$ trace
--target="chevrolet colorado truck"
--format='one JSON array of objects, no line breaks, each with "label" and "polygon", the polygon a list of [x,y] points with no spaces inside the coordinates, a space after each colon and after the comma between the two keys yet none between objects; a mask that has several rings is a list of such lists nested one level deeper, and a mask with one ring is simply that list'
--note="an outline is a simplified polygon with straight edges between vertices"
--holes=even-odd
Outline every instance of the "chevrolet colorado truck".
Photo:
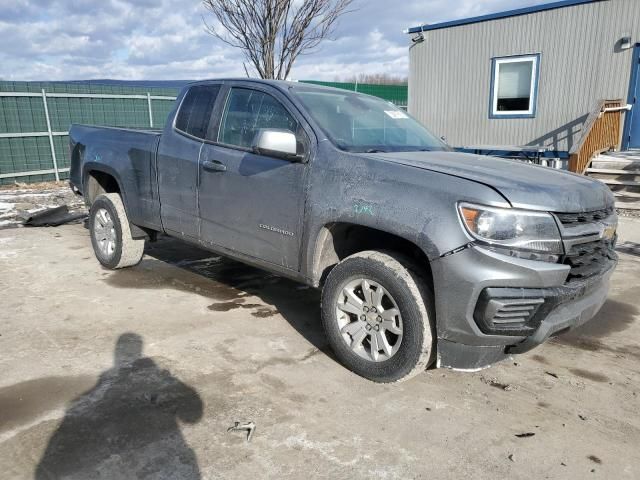
[{"label": "chevrolet colorado truck", "polygon": [[609,279],[618,259],[614,251],[617,221],[612,194],[604,184],[586,177],[511,160],[456,153],[402,110],[380,99],[352,92],[296,83],[243,79],[194,82],[183,89],[162,132],[75,125],[70,130],[71,186],[90,205],[89,230],[96,257],[103,266],[113,269],[136,265],[142,258],[145,244],[161,233],[321,289],[321,313],[326,336],[337,358],[354,372],[373,381],[391,382],[407,378],[431,366],[475,370],[531,348],[594,317],[607,297]]}]

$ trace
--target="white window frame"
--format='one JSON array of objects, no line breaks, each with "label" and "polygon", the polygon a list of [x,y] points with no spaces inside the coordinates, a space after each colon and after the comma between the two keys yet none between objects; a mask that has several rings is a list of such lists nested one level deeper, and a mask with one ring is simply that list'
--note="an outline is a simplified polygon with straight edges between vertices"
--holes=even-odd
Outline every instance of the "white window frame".
[{"label": "white window frame", "polygon": [[[494,58],[492,62],[492,85],[490,115],[491,118],[530,118],[535,117],[537,103],[538,77],[540,58],[540,54],[531,54],[529,55],[524,55]],[[499,73],[500,65],[511,63],[520,63],[526,61],[532,62],[532,71],[529,95],[530,95],[529,109],[517,111],[499,111],[497,108],[498,101]]]}]

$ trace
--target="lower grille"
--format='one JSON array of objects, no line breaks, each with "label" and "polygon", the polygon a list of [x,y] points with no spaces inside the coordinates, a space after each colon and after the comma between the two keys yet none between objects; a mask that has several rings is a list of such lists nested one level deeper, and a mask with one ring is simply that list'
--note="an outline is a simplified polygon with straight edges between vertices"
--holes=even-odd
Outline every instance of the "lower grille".
[{"label": "lower grille", "polygon": [[540,305],[545,302],[543,298],[534,298],[530,299],[493,299],[489,301],[485,315],[487,319],[495,325],[502,325],[506,326],[511,325],[524,324],[531,319]]},{"label": "lower grille", "polygon": [[474,313],[474,318],[481,331],[486,334],[499,335],[529,335],[537,329],[543,316],[538,315],[545,303],[545,292],[540,289],[506,288],[489,288],[483,289],[478,299]]},{"label": "lower grille", "polygon": [[571,269],[567,278],[567,282],[580,281],[600,274],[607,270],[617,259],[617,255],[614,250],[615,244],[615,238],[612,240],[601,240],[580,244],[574,245],[566,255],[563,262],[565,265],[569,265]]}]

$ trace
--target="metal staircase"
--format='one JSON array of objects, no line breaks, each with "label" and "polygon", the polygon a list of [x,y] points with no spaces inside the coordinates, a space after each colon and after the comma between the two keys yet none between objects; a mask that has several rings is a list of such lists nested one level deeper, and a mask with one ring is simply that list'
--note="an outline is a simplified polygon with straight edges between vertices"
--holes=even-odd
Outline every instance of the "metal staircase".
[{"label": "metal staircase", "polygon": [[598,179],[608,185],[613,192],[616,198],[616,208],[636,211],[640,214],[640,150],[630,150],[622,152],[609,152],[598,155],[593,159],[589,167],[585,172],[588,176]]}]

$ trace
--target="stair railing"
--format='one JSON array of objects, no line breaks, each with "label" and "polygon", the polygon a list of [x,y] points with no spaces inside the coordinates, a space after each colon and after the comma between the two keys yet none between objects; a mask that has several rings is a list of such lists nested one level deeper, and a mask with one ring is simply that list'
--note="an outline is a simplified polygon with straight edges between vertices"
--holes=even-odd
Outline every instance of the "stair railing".
[{"label": "stair railing", "polygon": [[569,151],[569,170],[576,173],[584,174],[592,159],[599,154],[611,150],[620,149],[622,121],[623,113],[631,107],[620,100],[599,100],[596,108],[592,111],[585,122],[582,135],[579,140]]}]

